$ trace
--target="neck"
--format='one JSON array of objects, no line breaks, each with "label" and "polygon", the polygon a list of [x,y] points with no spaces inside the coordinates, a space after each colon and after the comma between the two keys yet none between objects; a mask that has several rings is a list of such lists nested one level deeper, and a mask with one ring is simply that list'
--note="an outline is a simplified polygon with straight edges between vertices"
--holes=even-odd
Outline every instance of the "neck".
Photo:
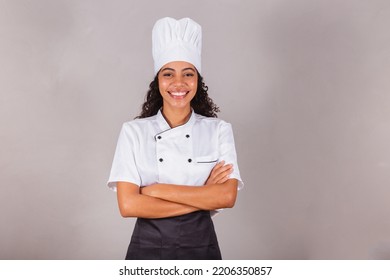
[{"label": "neck", "polygon": [[167,121],[171,128],[172,128],[185,124],[189,119],[191,115],[191,108],[180,110],[176,110],[172,111],[167,109],[164,107],[162,109],[162,113],[166,121]]}]

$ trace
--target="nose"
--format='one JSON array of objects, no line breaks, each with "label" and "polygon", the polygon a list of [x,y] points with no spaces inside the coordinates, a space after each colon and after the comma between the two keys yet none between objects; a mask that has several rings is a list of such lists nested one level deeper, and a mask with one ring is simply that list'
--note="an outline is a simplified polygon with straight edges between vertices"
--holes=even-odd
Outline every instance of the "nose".
[{"label": "nose", "polygon": [[181,75],[177,75],[174,80],[173,83],[175,86],[180,86],[184,84],[184,80],[182,76]]}]

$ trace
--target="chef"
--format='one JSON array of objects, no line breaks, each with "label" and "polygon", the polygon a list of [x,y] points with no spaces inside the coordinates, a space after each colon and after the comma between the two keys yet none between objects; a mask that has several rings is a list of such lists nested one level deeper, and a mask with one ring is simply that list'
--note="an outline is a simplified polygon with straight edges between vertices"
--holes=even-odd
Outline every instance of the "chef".
[{"label": "chef", "polygon": [[136,119],[123,124],[117,144],[108,184],[111,189],[117,192],[119,208],[123,217],[138,217],[125,259],[222,259],[221,254],[211,217],[224,208],[230,208],[234,206],[238,190],[243,187],[238,167],[232,128],[230,124],[216,117],[219,110],[208,95],[201,73],[201,26],[189,18],[178,20],[170,18],[164,18],[157,21],[152,32],[153,53],[155,77],[150,86],[141,114]]}]

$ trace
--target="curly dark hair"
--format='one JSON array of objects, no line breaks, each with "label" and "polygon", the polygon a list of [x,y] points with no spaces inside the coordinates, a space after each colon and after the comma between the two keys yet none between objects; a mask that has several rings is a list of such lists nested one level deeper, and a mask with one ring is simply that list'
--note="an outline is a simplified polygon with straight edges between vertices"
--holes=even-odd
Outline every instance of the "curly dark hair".
[{"label": "curly dark hair", "polygon": [[[203,77],[197,72],[198,76],[197,91],[195,95],[190,104],[193,109],[195,113],[208,117],[213,117],[218,118],[216,113],[220,112],[219,108],[214,103],[212,99],[208,95],[208,88],[203,81]],[[140,115],[135,118],[144,118],[156,115],[158,111],[163,105],[163,100],[159,90],[158,79],[158,73],[150,84],[148,91],[145,98],[145,101],[142,106],[142,110]]]}]

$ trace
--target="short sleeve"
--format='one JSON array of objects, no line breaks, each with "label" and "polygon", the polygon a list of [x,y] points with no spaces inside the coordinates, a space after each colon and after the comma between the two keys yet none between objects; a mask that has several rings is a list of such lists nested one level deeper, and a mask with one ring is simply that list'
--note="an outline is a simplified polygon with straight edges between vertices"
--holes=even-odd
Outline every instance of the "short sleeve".
[{"label": "short sleeve", "polygon": [[118,140],[111,169],[110,175],[107,184],[111,190],[116,191],[117,183],[120,181],[129,182],[140,186],[141,181],[140,176],[137,169],[134,152],[136,148],[135,145],[135,135],[130,126],[126,122],[122,127]]},{"label": "short sleeve", "polygon": [[224,160],[226,164],[233,164],[233,172],[230,177],[238,180],[238,190],[242,189],[244,185],[240,175],[235,146],[234,138],[231,124],[226,122],[222,121],[220,125],[219,136],[219,157],[220,161]]},{"label": "short sleeve", "polygon": [[[226,122],[222,121],[219,127],[219,161],[225,160],[225,164],[233,164],[233,171],[230,177],[238,180],[238,185],[237,187],[239,191],[243,188],[244,184],[241,178],[237,161],[237,156],[235,146],[234,138],[231,124]],[[225,209],[217,209],[210,212],[212,217],[222,212]]]}]

